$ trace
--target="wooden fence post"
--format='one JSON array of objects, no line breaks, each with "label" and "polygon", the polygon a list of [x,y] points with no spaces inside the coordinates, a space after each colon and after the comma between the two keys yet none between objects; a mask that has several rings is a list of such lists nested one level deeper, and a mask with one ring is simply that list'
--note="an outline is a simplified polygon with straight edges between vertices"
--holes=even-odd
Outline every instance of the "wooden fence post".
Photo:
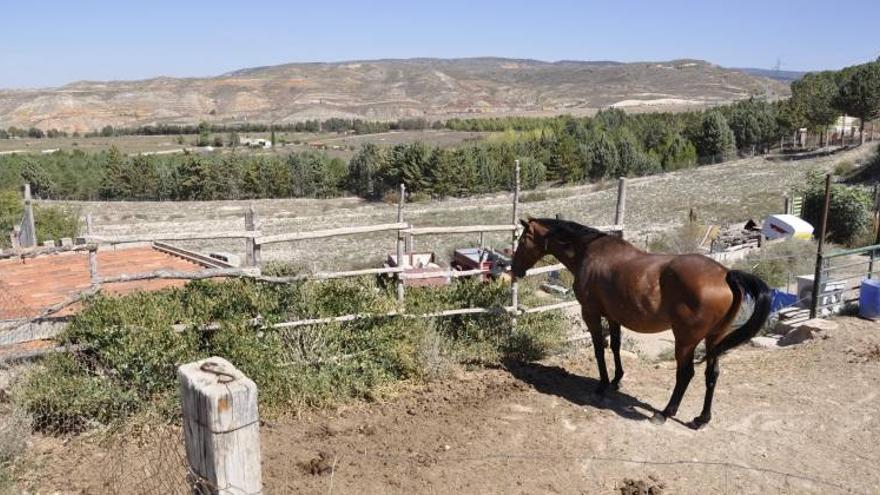
[{"label": "wooden fence post", "polygon": [[[260,262],[260,246],[256,244],[254,236],[246,239],[246,266],[259,266]],[[245,212],[245,230],[252,232],[256,230],[255,225],[255,213],[252,205],[251,204]]]},{"label": "wooden fence post", "polygon": [[24,184],[24,211],[19,238],[19,245],[24,248],[37,246],[37,240],[33,210],[30,184]]},{"label": "wooden fence post", "polygon": [[[520,188],[520,161],[515,159],[515,179],[513,195],[512,216],[512,224],[515,226],[519,225],[518,212]],[[513,311],[513,315],[511,320],[512,330],[515,332],[517,328],[517,315],[519,303],[518,302],[518,282],[514,276],[511,285],[511,304]],[[514,228],[512,232],[511,255],[511,261],[516,250],[518,239],[518,229]]]},{"label": "wooden fence post", "polygon": [[[614,222],[615,225],[623,225],[625,212],[626,200],[626,178],[624,177],[619,178],[617,202],[616,206]],[[619,237],[623,238],[624,236],[622,230]]]},{"label": "wooden fence post", "polygon": [[811,298],[810,311],[810,318],[816,318],[818,313],[818,307],[822,285],[822,277],[824,254],[824,244],[826,232],[829,207],[830,202],[832,177],[830,173],[826,175],[825,192],[822,215],[820,221],[818,236],[818,245]]},{"label": "wooden fence post", "polygon": [[98,274],[97,247],[95,245],[94,249],[90,249],[88,253],[88,262],[90,277],[90,282],[93,286],[97,284],[99,279]]},{"label": "wooden fence post", "polygon": [[91,214],[87,214],[85,219],[86,225],[86,232],[87,236],[91,236],[94,232],[93,231],[93,218]]},{"label": "wooden fence post", "polygon": [[[399,230],[397,232],[396,252],[397,260],[397,266],[402,268],[405,267],[404,263],[405,251],[403,231]],[[397,214],[397,223],[403,223],[403,214],[405,199],[405,183],[399,184],[399,198]],[[396,283],[397,302],[402,305],[404,303],[405,291],[403,278],[400,272],[397,274]],[[409,254],[410,258],[411,261],[411,254]]]},{"label": "wooden fence post", "polygon": [[182,400],[183,421],[187,458],[192,475],[196,479],[191,480],[195,493],[206,493],[228,495],[256,495],[262,493],[259,426],[256,385],[229,362],[219,357],[212,357],[203,360],[182,365],[177,369]]}]

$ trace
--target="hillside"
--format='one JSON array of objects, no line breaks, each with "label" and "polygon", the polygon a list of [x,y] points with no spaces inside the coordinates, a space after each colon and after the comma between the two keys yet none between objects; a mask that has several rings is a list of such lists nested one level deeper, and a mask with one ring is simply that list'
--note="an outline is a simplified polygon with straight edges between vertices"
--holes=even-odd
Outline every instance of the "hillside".
[{"label": "hillside", "polygon": [[132,126],[160,123],[191,123],[203,120],[218,122],[289,122],[336,117],[384,120],[410,117],[443,118],[484,115],[532,115],[566,113],[581,114],[612,105],[636,109],[670,109],[720,103],[759,94],[772,98],[787,94],[789,88],[781,82],[695,60],[641,63],[591,62],[566,61],[554,62],[493,58],[429,59],[383,60],[330,63],[301,63],[244,69],[209,78],[156,78],[142,81],[78,82],[55,88],[24,90],[0,90],[0,126],[55,128],[70,131],[90,131],[107,125]]}]

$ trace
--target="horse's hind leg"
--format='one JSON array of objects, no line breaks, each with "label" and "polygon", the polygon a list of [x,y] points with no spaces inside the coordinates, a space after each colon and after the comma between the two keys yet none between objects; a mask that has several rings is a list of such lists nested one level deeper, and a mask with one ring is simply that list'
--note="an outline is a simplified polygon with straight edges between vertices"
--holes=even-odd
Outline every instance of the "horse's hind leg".
[{"label": "horse's hind leg", "polygon": [[711,411],[715,387],[720,374],[719,361],[719,357],[711,355],[711,349],[707,340],[707,353],[705,377],[706,379],[706,389],[703,408],[701,414],[693,419],[693,426],[698,429],[708,424],[711,419]]},{"label": "horse's hind leg", "polygon": [[624,371],[622,365],[620,353],[621,341],[621,328],[620,324],[609,320],[610,334],[610,341],[615,367],[615,373],[609,387],[613,390],[619,389],[621,381],[624,375]]},{"label": "horse's hind leg", "polygon": [[654,424],[663,424],[668,417],[675,416],[679,407],[681,401],[690,381],[694,375],[694,351],[696,346],[692,344],[684,345],[676,342],[675,353],[677,365],[676,380],[675,386],[669,402],[662,412],[655,413],[651,420]]},{"label": "horse's hind leg", "polygon": [[599,372],[600,382],[595,391],[596,394],[603,395],[607,390],[610,383],[609,381],[604,352],[605,344],[605,340],[601,323],[601,317],[596,315],[589,315],[583,312],[583,318],[587,326],[590,333],[595,356]]}]

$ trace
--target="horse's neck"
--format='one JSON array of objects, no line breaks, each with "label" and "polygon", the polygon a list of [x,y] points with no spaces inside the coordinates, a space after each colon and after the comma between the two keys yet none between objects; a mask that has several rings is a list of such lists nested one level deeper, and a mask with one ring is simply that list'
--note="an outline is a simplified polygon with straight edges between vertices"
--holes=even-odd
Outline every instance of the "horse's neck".
[{"label": "horse's neck", "polygon": [[[569,248],[560,248],[551,253],[552,254],[577,278],[584,270],[586,266],[597,253],[590,254],[591,243],[604,237],[595,237],[597,238],[586,239]],[[625,250],[632,247],[628,245],[620,245],[618,249]],[[604,247],[596,246],[601,254],[607,246]]]},{"label": "horse's neck", "polygon": [[584,254],[586,247],[585,245],[579,245],[568,248],[559,248],[552,251],[551,252],[555,258],[567,268],[569,272],[577,276],[583,264],[586,263],[586,257]]}]

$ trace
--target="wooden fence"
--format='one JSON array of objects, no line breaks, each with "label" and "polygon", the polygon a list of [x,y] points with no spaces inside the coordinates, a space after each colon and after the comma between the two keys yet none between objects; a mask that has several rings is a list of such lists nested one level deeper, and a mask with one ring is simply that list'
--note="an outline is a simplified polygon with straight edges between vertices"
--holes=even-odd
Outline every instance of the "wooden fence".
[{"label": "wooden fence", "polygon": [[[22,323],[28,323],[44,319],[66,307],[99,292],[105,284],[157,279],[197,280],[216,278],[247,278],[269,283],[285,284],[309,280],[323,280],[371,275],[394,275],[399,309],[379,314],[351,314],[276,323],[273,328],[285,328],[380,317],[428,318],[457,315],[505,312],[510,314],[515,329],[517,315],[557,310],[577,305],[576,300],[533,307],[524,307],[519,304],[518,282],[514,279],[511,284],[511,300],[504,307],[482,308],[460,308],[414,315],[405,311],[405,280],[442,276],[454,278],[485,274],[489,269],[449,270],[424,273],[405,273],[406,267],[388,267],[315,273],[290,276],[265,276],[259,267],[262,247],[271,244],[380,232],[396,232],[398,259],[402,259],[404,248],[415,236],[446,234],[479,234],[481,239],[486,232],[509,232],[511,236],[511,252],[515,251],[519,230],[519,163],[516,167],[516,180],[512,198],[511,223],[503,224],[416,227],[404,221],[404,189],[402,185],[396,221],[392,223],[338,228],[313,231],[263,235],[256,227],[256,219],[252,209],[247,210],[245,217],[246,230],[213,233],[175,232],[147,235],[104,236],[87,233],[85,245],[15,250],[0,257],[29,257],[66,252],[88,251],[91,286],[44,310],[36,317]],[[244,239],[246,243],[246,266],[238,268],[211,268],[197,272],[163,270],[106,277],[99,276],[97,252],[100,246],[173,240],[230,239]],[[626,179],[620,178],[614,224],[596,228],[622,236],[625,207]],[[561,263],[530,269],[525,276],[533,276],[566,269]],[[254,326],[260,326],[263,322],[255,321]]]}]

